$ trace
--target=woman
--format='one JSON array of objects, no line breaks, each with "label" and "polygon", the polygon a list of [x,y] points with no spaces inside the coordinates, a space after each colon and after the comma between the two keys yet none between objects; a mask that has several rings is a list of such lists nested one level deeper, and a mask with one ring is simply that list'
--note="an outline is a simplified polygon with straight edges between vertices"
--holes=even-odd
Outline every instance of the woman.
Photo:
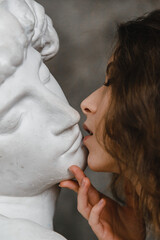
[{"label": "woman", "polygon": [[98,89],[82,102],[81,106],[83,113],[88,117],[84,124],[84,128],[90,135],[84,138],[84,143],[89,152],[88,159],[88,165],[92,170],[110,172],[114,173],[114,177],[112,183],[112,189],[115,196],[119,198],[124,197],[125,204],[121,204],[114,201],[98,192],[91,184],[89,180],[79,168],[73,165],[70,169],[78,181],[67,181],[61,182],[60,186],[69,188],[78,193],[78,210],[88,221],[99,240],[130,240],[134,239],[139,240],[145,239],[145,224],[149,224],[154,230],[158,238],[160,230],[160,120],[160,10],[156,10],[145,16],[118,26],[118,37],[113,54],[108,64],[106,74],[106,80],[103,86]]}]

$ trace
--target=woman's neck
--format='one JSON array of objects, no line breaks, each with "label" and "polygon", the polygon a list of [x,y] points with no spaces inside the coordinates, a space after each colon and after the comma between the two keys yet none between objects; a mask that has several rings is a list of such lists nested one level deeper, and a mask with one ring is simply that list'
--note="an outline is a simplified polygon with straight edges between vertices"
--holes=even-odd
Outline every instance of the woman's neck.
[{"label": "woman's neck", "polygon": [[5,217],[11,218],[26,219],[35,222],[48,229],[52,229],[53,231],[53,216],[54,216],[56,200],[58,196],[59,192],[57,186],[55,186],[38,195],[30,197],[16,197],[0,196],[0,215],[7,216]]}]

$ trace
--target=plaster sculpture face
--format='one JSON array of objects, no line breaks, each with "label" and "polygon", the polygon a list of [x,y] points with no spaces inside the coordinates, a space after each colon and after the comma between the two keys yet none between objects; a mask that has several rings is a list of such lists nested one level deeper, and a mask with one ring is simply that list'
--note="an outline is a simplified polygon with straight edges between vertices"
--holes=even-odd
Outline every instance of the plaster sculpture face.
[{"label": "plaster sculpture face", "polygon": [[[79,120],[79,115],[68,103],[59,85],[42,60],[47,60],[53,56],[58,51],[58,37],[51,25],[50,19],[44,15],[41,7],[31,0],[0,0],[0,14],[2,20],[0,26],[0,35],[3,35],[0,41],[0,83],[1,81],[0,90],[0,183],[0,195],[11,196],[31,196],[39,194],[60,181],[72,177],[67,169],[73,164],[84,167],[85,154],[81,142],[81,134],[77,124]],[[27,5],[35,11],[40,12],[40,14],[36,16],[41,25],[36,27],[31,20],[35,17],[31,13],[26,6]],[[26,19],[23,11],[16,11],[21,5],[26,11],[30,22]],[[44,31],[44,38],[40,38],[42,30]]]},{"label": "plaster sculpture face", "polygon": [[[0,130],[0,154],[1,152],[0,164],[1,168],[0,173],[0,181],[3,182],[3,186],[0,186],[0,193],[4,195],[30,195],[38,194],[63,179],[69,178],[69,174],[68,170],[69,166],[75,163],[84,156],[81,147],[81,134],[78,127],[79,115],[76,111],[69,106],[60,87],[45,65],[42,61],[39,53],[30,46],[27,51],[27,56],[23,63],[17,70],[14,75],[8,78],[4,85],[1,86],[0,92],[2,104],[6,108],[11,98],[11,103],[3,115],[1,113]],[[81,163],[79,163],[82,168]]]}]

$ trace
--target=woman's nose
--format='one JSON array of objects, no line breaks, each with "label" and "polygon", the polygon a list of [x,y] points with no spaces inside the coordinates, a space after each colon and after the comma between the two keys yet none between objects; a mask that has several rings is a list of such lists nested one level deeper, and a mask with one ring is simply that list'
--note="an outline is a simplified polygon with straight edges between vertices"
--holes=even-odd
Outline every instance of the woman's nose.
[{"label": "woman's nose", "polygon": [[97,110],[97,103],[96,101],[97,99],[95,95],[96,95],[94,91],[92,94],[87,97],[87,98],[82,101],[81,106],[82,112],[86,115],[91,113],[95,113]]}]

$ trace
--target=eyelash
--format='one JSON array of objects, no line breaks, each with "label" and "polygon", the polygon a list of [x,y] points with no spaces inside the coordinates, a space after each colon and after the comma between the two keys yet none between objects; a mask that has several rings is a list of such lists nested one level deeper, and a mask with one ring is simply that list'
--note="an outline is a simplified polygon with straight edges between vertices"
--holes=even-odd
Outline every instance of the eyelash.
[{"label": "eyelash", "polygon": [[111,85],[111,82],[109,78],[108,81],[103,83],[103,85],[107,87]]},{"label": "eyelash", "polygon": [[41,78],[41,82],[44,84],[45,84],[49,82],[50,80],[50,74],[49,76],[42,80]]}]

